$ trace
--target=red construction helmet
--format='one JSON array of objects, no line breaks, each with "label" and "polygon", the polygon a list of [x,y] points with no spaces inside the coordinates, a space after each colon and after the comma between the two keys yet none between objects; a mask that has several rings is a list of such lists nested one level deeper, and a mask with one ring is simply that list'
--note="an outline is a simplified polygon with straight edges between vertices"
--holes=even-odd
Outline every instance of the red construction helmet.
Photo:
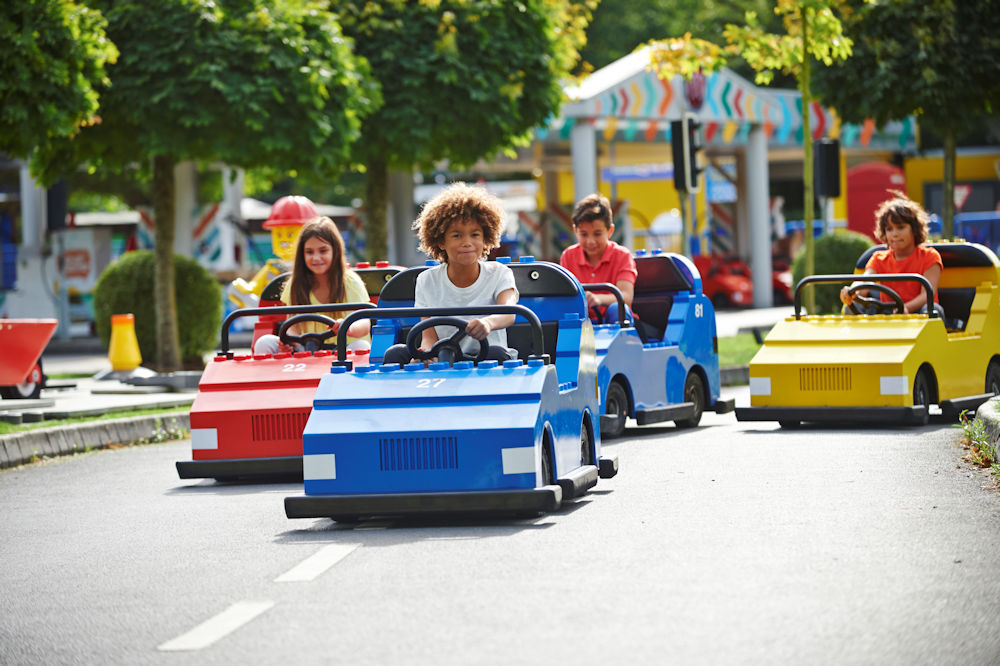
[{"label": "red construction helmet", "polygon": [[319,213],[312,201],[303,196],[293,195],[279,198],[273,205],[269,216],[262,226],[265,230],[276,226],[301,225],[314,218],[319,217]]}]

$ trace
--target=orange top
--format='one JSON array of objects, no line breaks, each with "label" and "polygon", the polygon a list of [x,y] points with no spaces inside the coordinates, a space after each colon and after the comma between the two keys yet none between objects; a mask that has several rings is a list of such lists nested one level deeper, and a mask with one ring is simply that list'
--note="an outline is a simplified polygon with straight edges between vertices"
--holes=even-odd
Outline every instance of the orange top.
[{"label": "orange top", "polygon": [[[873,253],[866,266],[866,270],[881,274],[912,273],[923,275],[925,271],[936,264],[943,268],[942,258],[936,249],[921,245],[917,245],[910,256],[902,260],[895,259],[891,249],[880,250]],[[887,286],[897,292],[904,302],[908,302],[917,296],[923,288],[920,284],[914,281],[887,282]],[[881,300],[887,302],[891,300],[886,294],[881,294]],[[934,300],[937,301],[937,293]]]}]

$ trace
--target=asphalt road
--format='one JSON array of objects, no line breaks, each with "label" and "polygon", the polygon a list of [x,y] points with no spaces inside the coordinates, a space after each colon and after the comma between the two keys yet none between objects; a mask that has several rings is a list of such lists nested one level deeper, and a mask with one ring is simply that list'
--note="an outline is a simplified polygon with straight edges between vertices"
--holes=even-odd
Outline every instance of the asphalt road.
[{"label": "asphalt road", "polygon": [[[775,424],[738,424],[732,415],[706,415],[700,428],[632,427],[611,447],[621,460],[621,473],[560,512],[533,520],[370,521],[352,529],[324,520],[289,521],[283,516],[282,497],[302,491],[297,485],[228,485],[178,480],[172,463],[190,456],[188,441],[100,451],[0,473],[0,660],[2,664],[114,663],[493,664],[563,662],[579,663],[994,664],[1000,660],[1000,587],[995,574],[1000,545],[1000,496],[983,488],[988,476],[962,462],[957,429],[942,424],[907,430],[778,430]],[[745,388],[729,393],[745,404]]]}]

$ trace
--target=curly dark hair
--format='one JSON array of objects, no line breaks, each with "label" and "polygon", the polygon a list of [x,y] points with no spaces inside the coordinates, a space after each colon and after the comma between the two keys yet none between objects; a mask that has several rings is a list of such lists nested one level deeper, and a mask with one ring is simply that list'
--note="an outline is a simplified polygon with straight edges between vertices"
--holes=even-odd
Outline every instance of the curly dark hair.
[{"label": "curly dark hair", "polygon": [[493,249],[499,246],[504,220],[504,213],[500,200],[481,187],[458,182],[451,185],[428,201],[412,226],[413,230],[417,232],[420,250],[443,263],[447,263],[447,256],[443,249],[446,232],[452,223],[458,221],[475,221],[481,226],[484,240],[484,257]]},{"label": "curly dark hair", "polygon": [[890,221],[900,224],[904,223],[910,225],[916,246],[924,243],[928,237],[929,216],[921,206],[907,197],[904,193],[896,190],[887,190],[894,197],[882,203],[875,212],[876,222],[874,232],[875,237],[881,242],[886,243],[886,229]]},{"label": "curly dark hair", "polygon": [[609,199],[598,193],[587,195],[576,204],[572,213],[572,222],[574,227],[581,223],[592,222],[599,220],[603,221],[607,229],[611,228],[613,221],[613,216]]}]

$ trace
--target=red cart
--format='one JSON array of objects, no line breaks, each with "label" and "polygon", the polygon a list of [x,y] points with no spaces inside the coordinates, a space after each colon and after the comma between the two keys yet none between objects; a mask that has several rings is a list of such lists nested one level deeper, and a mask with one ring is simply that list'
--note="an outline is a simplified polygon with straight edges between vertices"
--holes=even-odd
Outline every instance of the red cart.
[{"label": "red cart", "polygon": [[44,384],[45,377],[42,371],[42,354],[58,325],[57,319],[0,319],[0,397],[10,399],[31,399],[39,397]]}]

